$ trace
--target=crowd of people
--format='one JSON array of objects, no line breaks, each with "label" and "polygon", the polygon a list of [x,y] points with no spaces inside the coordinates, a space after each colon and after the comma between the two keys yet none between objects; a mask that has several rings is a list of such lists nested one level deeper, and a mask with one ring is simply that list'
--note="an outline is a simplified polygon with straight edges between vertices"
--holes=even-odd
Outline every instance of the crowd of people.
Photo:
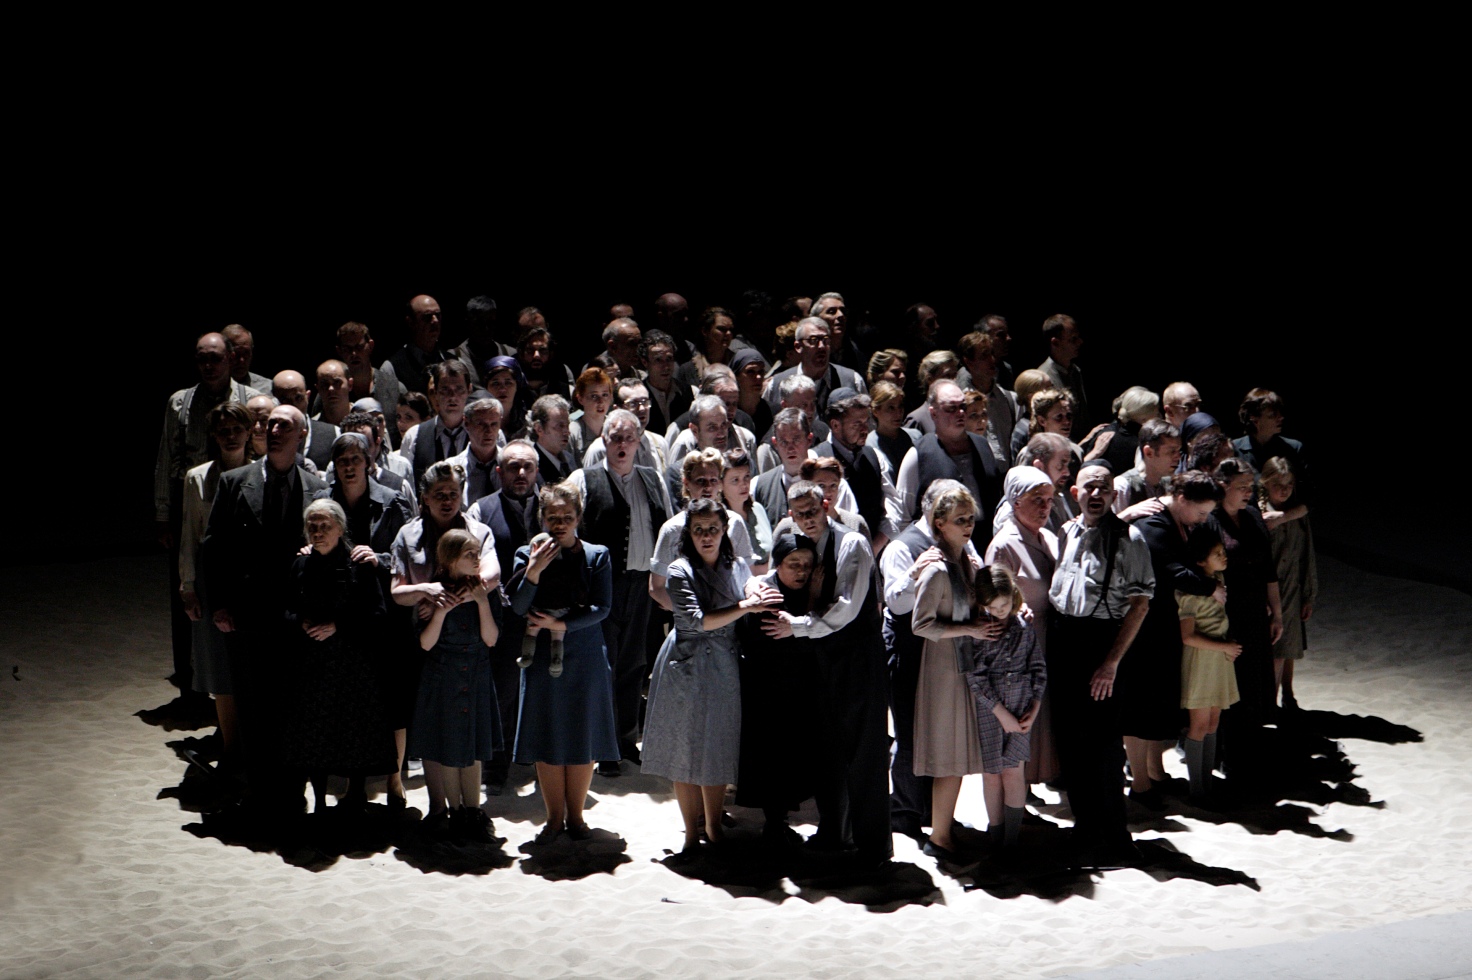
[{"label": "crowd of people", "polygon": [[[1106,412],[1079,365],[1085,334],[1069,315],[1049,316],[1040,329],[1049,356],[1035,369],[1013,371],[1011,326],[995,314],[948,342],[931,307],[912,305],[892,331],[850,330],[844,297],[744,297],[739,312],[712,306],[694,317],[682,296],[660,295],[645,326],[620,303],[576,372],[539,309],[526,307],[507,330],[489,296],[465,304],[463,344],[442,350],[443,312],[433,296],[415,295],[404,312],[410,343],[378,363],[369,326],[345,322],[310,387],[303,372],[253,373],[254,336],[239,324],[197,338],[198,382],[169,398],[155,476],[156,522],[173,560],[174,682],[214,706],[223,752],[215,774],[238,790],[237,807],[266,821],[300,820],[311,784],[315,811],[363,809],[370,777],[386,777],[386,804],[411,819],[403,780],[422,765],[429,833],[455,842],[493,839],[481,792],[500,794],[514,766],[533,766],[548,818],[536,842],[590,836],[583,810],[594,778],[616,779],[630,763],[671,781],[683,820],[683,856],[724,845],[726,796],[763,813],[763,840],[777,848],[802,846],[871,867],[891,859],[893,833],[911,835],[942,862],[1016,846],[1033,788],[1045,783],[1065,794],[1073,819],[1071,859],[1096,868],[1138,861],[1127,827],[1127,799],[1156,810],[1174,792],[1213,807],[1249,758],[1232,747],[1297,705],[1292,685],[1317,593],[1304,446],[1282,434],[1286,410],[1278,393],[1254,387],[1239,401],[1232,439],[1190,382],[1123,389]],[[955,810],[964,777],[981,775],[988,833],[962,835]],[[806,842],[789,826],[789,814],[814,799],[819,826]],[[1163,753],[1183,748],[1189,786],[1169,781]],[[347,793],[327,808],[327,778],[347,777]]]}]

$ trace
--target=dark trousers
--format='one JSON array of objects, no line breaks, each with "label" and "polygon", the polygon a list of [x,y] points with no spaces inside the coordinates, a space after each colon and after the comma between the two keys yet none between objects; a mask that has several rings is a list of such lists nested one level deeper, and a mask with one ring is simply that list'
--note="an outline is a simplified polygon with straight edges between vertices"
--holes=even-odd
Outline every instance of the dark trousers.
[{"label": "dark trousers", "polygon": [[260,625],[260,620],[248,620],[244,626],[237,615],[237,629],[226,636],[235,688],[246,774],[252,800],[265,811],[287,817],[301,813],[306,804],[304,775],[287,770],[281,763],[291,698],[293,674],[286,627]]},{"label": "dark trousers", "polygon": [[820,813],[818,837],[834,845],[853,846],[864,857],[879,860],[893,856],[888,777],[888,740],[885,724],[885,656],[876,615],[870,622],[852,625],[816,642],[818,671],[822,688],[817,702],[822,746],[816,802]]},{"label": "dark trousers", "polygon": [[613,696],[620,751],[626,757],[631,757],[639,739],[643,683],[648,673],[646,643],[651,598],[648,591],[649,571],[623,571],[613,576],[613,600],[609,615],[601,623],[608,659],[613,676]]},{"label": "dark trousers", "polygon": [[1090,691],[1091,677],[1106,657],[1119,631],[1119,621],[1054,615],[1049,625],[1047,657],[1048,691],[1052,701],[1054,737],[1071,808],[1075,818],[1074,839],[1082,846],[1111,846],[1130,842],[1123,788],[1123,763],[1122,728],[1117,697],[1095,700]]},{"label": "dark trousers", "polygon": [[[185,694],[191,694],[193,687],[192,648],[193,628],[192,623],[185,611],[180,591],[179,554],[182,532],[182,482],[172,481],[170,487],[171,509],[169,528],[173,543],[167,554],[169,574],[170,614],[173,672],[172,682]],[[198,569],[198,577],[202,578],[202,569]]]},{"label": "dark trousers", "polygon": [[910,632],[910,615],[885,618],[884,635],[888,652],[888,700],[895,731],[895,737],[890,762],[890,778],[892,786],[890,801],[892,828],[896,833],[914,834],[931,822],[932,778],[914,774],[913,763],[914,708],[923,643]]}]

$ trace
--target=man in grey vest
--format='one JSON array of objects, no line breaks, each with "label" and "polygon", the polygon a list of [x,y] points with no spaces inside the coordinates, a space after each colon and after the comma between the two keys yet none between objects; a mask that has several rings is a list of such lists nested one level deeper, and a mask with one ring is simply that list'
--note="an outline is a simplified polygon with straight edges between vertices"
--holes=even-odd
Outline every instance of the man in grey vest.
[{"label": "man in grey vest", "polygon": [[1122,728],[1114,686],[1118,665],[1133,643],[1146,616],[1156,583],[1150,552],[1141,532],[1112,514],[1113,475],[1108,465],[1096,462],[1084,465],[1071,492],[1082,512],[1065,526],[1049,594],[1052,609],[1047,648],[1048,689],[1052,704],[1054,738],[1075,821],[1072,838],[1078,864],[1093,867],[1118,867],[1138,862],[1139,856],[1129,836],[1124,796]]},{"label": "man in grey vest", "polygon": [[405,320],[411,341],[392,355],[379,366],[373,392],[385,406],[398,404],[400,394],[410,391],[427,392],[429,367],[444,360],[447,355],[438,347],[443,323],[440,305],[432,296],[419,295],[411,299],[406,310]]},{"label": "man in grey vest", "polygon": [[964,417],[965,396],[959,385],[953,380],[938,380],[931,385],[927,399],[928,410],[935,426],[935,432],[924,435],[913,451],[905,455],[896,478],[896,487],[908,517],[916,517],[918,500],[923,489],[939,479],[958,479],[972,494],[979,508],[973,540],[979,550],[984,550],[991,537],[992,520],[1001,498],[1005,473],[984,438],[967,432]]},{"label": "man in grey vest", "polygon": [[[575,471],[570,480],[579,486],[584,502],[579,535],[588,541],[608,547],[613,574],[613,603],[602,628],[613,680],[616,723],[622,757],[637,763],[640,758],[638,749],[641,693],[646,671],[646,633],[651,601],[649,593],[650,566],[659,529],[674,513],[663,481],[654,469],[635,464],[642,429],[636,416],[628,410],[616,409],[608,413],[603,432],[606,455],[599,465]],[[619,775],[619,763],[603,762],[597,771],[604,776]]]}]

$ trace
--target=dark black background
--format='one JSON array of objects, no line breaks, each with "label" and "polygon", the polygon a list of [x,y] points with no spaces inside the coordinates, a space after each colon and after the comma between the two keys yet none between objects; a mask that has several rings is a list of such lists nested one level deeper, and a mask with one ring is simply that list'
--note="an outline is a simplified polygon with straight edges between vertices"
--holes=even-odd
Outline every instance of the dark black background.
[{"label": "dark black background", "polygon": [[[1287,434],[1306,440],[1325,486],[1321,535],[1353,548],[1392,541],[1415,562],[1446,563],[1460,546],[1396,510],[1394,489],[1425,463],[1414,433],[1457,426],[1460,329],[1443,296],[1463,265],[1446,229],[1426,218],[1444,209],[1434,172],[1407,180],[1406,148],[1361,145],[1343,132],[1332,142],[1275,125],[1245,140],[1242,132],[1106,130],[1095,126],[1050,143],[1006,146],[961,131],[944,147],[862,131],[840,151],[805,149],[774,131],[763,148],[690,138],[674,151],[645,135],[626,153],[591,144],[565,152],[506,144],[484,154],[456,154],[453,141],[426,145],[447,163],[398,168],[395,144],[348,144],[304,162],[285,147],[246,146],[222,155],[219,142],[109,177],[34,237],[30,251],[48,269],[36,284],[63,298],[42,344],[104,367],[126,423],[105,480],[68,482],[60,491],[71,506],[90,513],[103,483],[110,484],[102,520],[75,532],[93,550],[141,552],[149,548],[151,479],[165,398],[192,380],[191,345],[197,334],[239,321],[254,331],[259,374],[290,367],[308,373],[332,352],[335,327],[352,318],[371,325],[380,361],[404,342],[402,304],[418,291],[435,295],[447,313],[446,347],[463,337],[459,314],[467,297],[486,292],[498,301],[507,333],[521,305],[542,307],[570,361],[594,353],[609,304],[628,301],[648,326],[657,294],[680,291],[693,306],[737,304],[742,290],[759,287],[776,298],[835,289],[846,295],[851,316],[894,328],[908,303],[929,302],[952,337],[989,311],[1008,316],[1016,339],[1010,361],[1020,371],[1047,355],[1037,328],[1051,312],[1071,313],[1086,331],[1083,359],[1097,414],[1127,385],[1192,380],[1234,436],[1240,395],[1256,384],[1276,389],[1288,400]],[[24,527],[11,560],[78,553],[48,546],[64,529],[39,521]],[[1444,492],[1455,465],[1431,464],[1423,480]]]}]

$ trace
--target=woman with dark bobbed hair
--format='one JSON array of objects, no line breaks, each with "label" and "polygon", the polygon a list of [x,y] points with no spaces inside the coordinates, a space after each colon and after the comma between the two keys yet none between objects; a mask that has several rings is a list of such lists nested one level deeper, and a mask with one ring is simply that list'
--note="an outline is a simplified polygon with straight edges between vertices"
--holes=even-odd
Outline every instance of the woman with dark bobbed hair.
[{"label": "woman with dark bobbed hair", "polygon": [[1185,719],[1180,702],[1182,643],[1176,594],[1215,596],[1218,602],[1226,601],[1226,591],[1194,562],[1188,543],[1193,529],[1206,523],[1222,497],[1222,490],[1208,474],[1195,470],[1169,477],[1169,494],[1161,498],[1164,508],[1135,522],[1150,549],[1156,586],[1148,612],[1128,656],[1120,664],[1115,691],[1120,700],[1125,745],[1131,771],[1131,795],[1149,807],[1159,805],[1154,783],[1167,779],[1163,764],[1164,745],[1178,739]]}]

